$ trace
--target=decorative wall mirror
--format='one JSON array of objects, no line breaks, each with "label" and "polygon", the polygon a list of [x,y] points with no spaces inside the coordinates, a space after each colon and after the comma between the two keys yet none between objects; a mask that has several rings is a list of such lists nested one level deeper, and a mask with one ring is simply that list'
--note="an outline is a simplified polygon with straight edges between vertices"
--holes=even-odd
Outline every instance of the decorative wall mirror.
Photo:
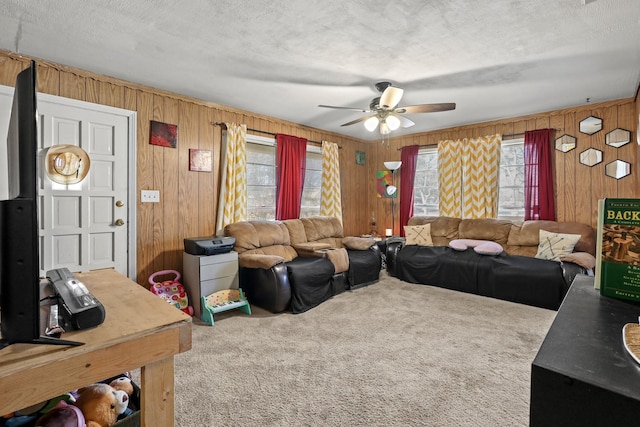
[{"label": "decorative wall mirror", "polygon": [[603,162],[602,151],[592,148],[590,148],[580,153],[579,158],[580,163],[591,167]]},{"label": "decorative wall mirror", "polygon": [[576,148],[576,138],[570,135],[565,134],[555,140],[555,149],[564,153],[568,152]]},{"label": "decorative wall mirror", "polygon": [[579,129],[581,133],[583,133],[591,135],[596,133],[602,129],[602,119],[594,116],[590,116],[580,121],[579,125]]},{"label": "decorative wall mirror", "polygon": [[605,174],[610,177],[617,179],[620,179],[627,176],[631,174],[631,167],[630,163],[620,160],[615,160],[605,165]]},{"label": "decorative wall mirror", "polygon": [[617,128],[606,134],[605,141],[606,145],[612,146],[618,148],[630,142],[631,136],[631,132],[627,130],[619,128]]}]

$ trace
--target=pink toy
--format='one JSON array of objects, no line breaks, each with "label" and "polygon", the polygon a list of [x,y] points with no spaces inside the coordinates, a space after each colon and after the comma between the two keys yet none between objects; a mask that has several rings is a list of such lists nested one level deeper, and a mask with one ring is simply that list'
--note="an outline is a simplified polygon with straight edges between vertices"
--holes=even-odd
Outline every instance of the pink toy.
[{"label": "pink toy", "polygon": [[[151,286],[149,290],[184,312],[192,316],[194,313],[193,307],[188,304],[188,297],[183,286],[179,281],[181,277],[180,272],[173,270],[164,270],[153,273],[148,280]],[[166,275],[171,274],[175,275],[174,279],[161,282],[155,282],[154,280],[156,276]]]}]

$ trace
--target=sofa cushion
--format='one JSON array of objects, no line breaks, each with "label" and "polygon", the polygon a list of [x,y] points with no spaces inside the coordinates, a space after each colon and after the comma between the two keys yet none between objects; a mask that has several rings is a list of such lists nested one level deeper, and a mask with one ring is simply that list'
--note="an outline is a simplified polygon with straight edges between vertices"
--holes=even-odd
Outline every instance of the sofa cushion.
[{"label": "sofa cushion", "polygon": [[331,261],[334,266],[335,273],[340,273],[348,271],[349,267],[349,259],[347,251],[345,248],[339,248],[337,249],[330,249],[325,251],[327,258]]},{"label": "sofa cushion", "polygon": [[376,241],[372,238],[367,238],[350,236],[342,238],[342,243],[345,248],[355,250],[368,250]]},{"label": "sofa cushion", "polygon": [[560,260],[564,262],[571,262],[579,265],[584,268],[588,270],[593,270],[596,265],[596,258],[592,255],[588,253],[584,252],[573,252],[573,253],[562,255],[560,255]]},{"label": "sofa cushion", "polygon": [[288,220],[284,220],[283,222],[287,228],[289,233],[291,244],[295,245],[308,242],[305,231],[305,227],[300,219],[290,219]]},{"label": "sofa cushion", "polygon": [[423,224],[425,225],[411,226],[404,226],[405,237],[406,239],[405,244],[408,245],[429,246],[433,246],[433,242],[431,236],[431,224]]},{"label": "sofa cushion", "polygon": [[514,222],[511,227],[507,243],[506,249],[508,253],[522,255],[535,256],[539,242],[539,231],[542,229],[550,232],[568,234],[577,234],[581,235],[580,239],[573,250],[580,252],[586,252],[595,256],[595,250],[596,234],[594,229],[589,225],[573,222],[561,222],[542,220],[529,220],[521,222]]},{"label": "sofa cushion", "polygon": [[491,241],[482,240],[464,239],[457,239],[453,240],[449,243],[449,247],[455,250],[462,251],[472,248],[476,253],[484,255],[498,255],[502,253],[503,249],[501,245],[495,242]]},{"label": "sofa cushion", "polygon": [[340,220],[334,217],[320,216],[314,216],[316,217],[301,218],[300,220],[304,227],[307,241],[317,241],[325,238],[336,237],[343,238],[343,229]]},{"label": "sofa cushion", "polygon": [[459,227],[458,238],[463,239],[484,240],[496,242],[500,244],[505,244],[507,243],[512,223],[511,221],[494,219],[463,219],[460,223]]},{"label": "sofa cushion", "polygon": [[247,253],[243,253],[239,258],[239,266],[247,268],[257,268],[268,269],[276,265],[285,261],[283,257],[275,255],[270,255]]},{"label": "sofa cushion", "polygon": [[574,234],[555,233],[540,229],[538,250],[535,257],[536,258],[548,260],[560,261],[560,256],[571,253],[581,236]]},{"label": "sofa cushion", "polygon": [[245,256],[252,255],[257,255],[274,256],[283,258],[285,262],[290,261],[298,257],[298,253],[296,251],[292,246],[288,245],[273,245],[246,251],[238,255],[239,260]]},{"label": "sofa cushion", "polygon": [[291,247],[288,229],[281,221],[241,221],[226,226],[224,230],[226,236],[231,236],[235,237],[234,251],[238,252],[240,258],[244,253],[251,254],[273,255],[281,257],[286,261],[290,261],[298,256],[296,251]]},{"label": "sofa cushion", "polygon": [[315,256],[313,253],[320,250],[332,248],[329,244],[325,243],[315,242],[306,242],[302,243],[294,244],[293,246],[300,256]]},{"label": "sofa cushion", "polygon": [[276,221],[243,221],[230,224],[225,227],[225,235],[236,237],[234,248],[238,253],[267,246],[278,245],[290,245],[290,239],[288,230],[282,222]]}]

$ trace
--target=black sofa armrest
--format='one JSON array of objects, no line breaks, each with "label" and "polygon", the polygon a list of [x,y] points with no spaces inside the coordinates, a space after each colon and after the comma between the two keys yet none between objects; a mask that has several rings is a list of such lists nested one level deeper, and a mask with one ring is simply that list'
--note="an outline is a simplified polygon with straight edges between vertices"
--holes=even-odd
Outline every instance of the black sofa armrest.
[{"label": "black sofa armrest", "polygon": [[579,265],[572,262],[565,261],[561,261],[560,264],[564,280],[566,284],[565,294],[571,285],[576,276],[580,274],[587,274],[587,269]]},{"label": "black sofa armrest", "polygon": [[286,263],[280,263],[267,269],[257,268],[240,267],[239,272],[239,284],[245,293],[249,302],[270,311],[274,313],[282,312],[288,309],[291,299],[291,288]]},{"label": "black sofa armrest", "polygon": [[374,253],[378,258],[381,264],[382,260],[382,253],[378,245],[374,244],[368,250]]},{"label": "black sofa armrest", "polygon": [[396,264],[397,253],[403,248],[405,243],[404,240],[393,240],[387,242],[386,247],[386,260],[387,272],[392,276],[397,277]]}]

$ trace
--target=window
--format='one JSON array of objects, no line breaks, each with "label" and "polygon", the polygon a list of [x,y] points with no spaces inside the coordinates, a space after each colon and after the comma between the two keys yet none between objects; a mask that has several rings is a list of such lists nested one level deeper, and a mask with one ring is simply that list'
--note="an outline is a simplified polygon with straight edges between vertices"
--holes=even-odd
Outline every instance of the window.
[{"label": "window", "polygon": [[[524,139],[515,139],[501,142],[501,152],[499,186],[498,219],[522,220],[524,216]],[[427,148],[419,150],[414,187],[414,215],[433,216],[439,216],[439,196],[437,163],[438,157],[436,148]]]},{"label": "window", "polygon": [[499,190],[498,218],[514,220],[524,220],[524,139],[521,138],[502,142],[500,165]]},{"label": "window", "polygon": [[419,216],[439,216],[439,210],[438,168],[437,163],[438,157],[436,148],[426,148],[419,151],[416,168],[416,172],[414,186],[414,215]]},{"label": "window", "polygon": [[247,220],[275,220],[276,195],[276,159],[275,140],[272,138],[268,138],[251,135],[247,135],[246,155],[247,183]]},{"label": "window", "polygon": [[[247,168],[247,220],[274,220],[276,207],[276,156],[275,139],[247,134],[246,158]],[[305,178],[301,204],[301,218],[320,214],[322,171],[322,161],[321,148],[309,145],[307,149]]]},{"label": "window", "polygon": [[306,156],[306,166],[303,191],[302,194],[300,218],[305,217],[316,216],[320,214],[321,196],[322,170],[322,156],[320,147],[312,146],[308,146]]}]

